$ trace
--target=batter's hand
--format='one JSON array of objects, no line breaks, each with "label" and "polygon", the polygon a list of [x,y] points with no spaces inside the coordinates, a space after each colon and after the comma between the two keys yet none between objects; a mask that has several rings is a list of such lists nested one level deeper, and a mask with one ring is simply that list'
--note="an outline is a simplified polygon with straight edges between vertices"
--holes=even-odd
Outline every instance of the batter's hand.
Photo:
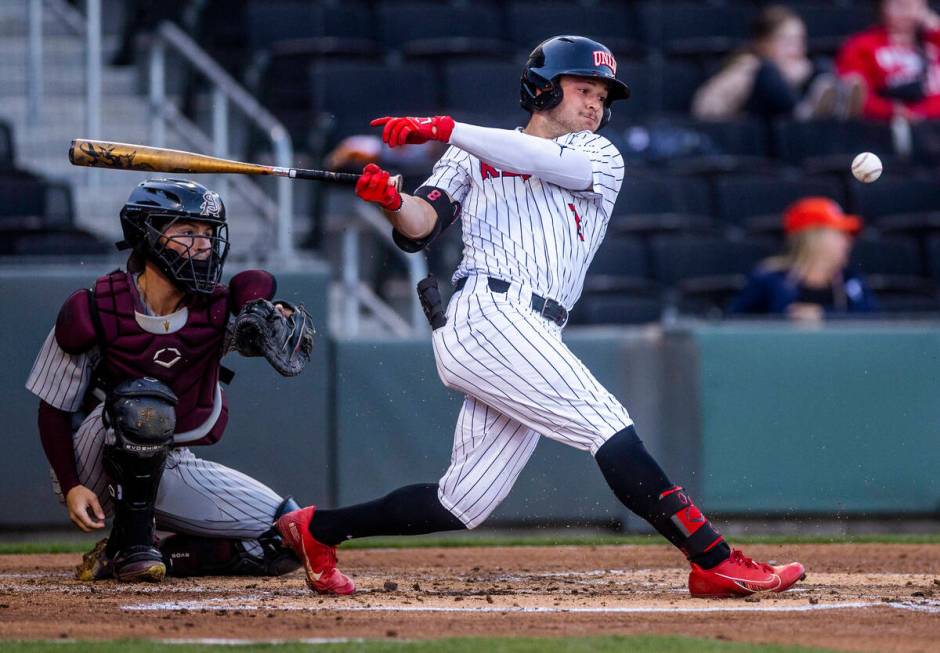
[{"label": "batter's hand", "polygon": [[434,140],[448,142],[454,127],[455,121],[449,116],[419,117],[394,117],[387,116],[371,120],[370,126],[384,126],[382,140],[392,148],[409,144],[420,144]]},{"label": "batter's hand", "polygon": [[96,494],[86,486],[78,485],[70,489],[66,497],[66,503],[71,521],[83,531],[88,532],[105,527],[105,515]]},{"label": "batter's hand", "polygon": [[402,205],[402,200],[399,190],[393,185],[389,184],[390,173],[371,163],[365,166],[355,188],[356,195],[366,201],[378,204],[383,208],[390,211],[398,211]]}]

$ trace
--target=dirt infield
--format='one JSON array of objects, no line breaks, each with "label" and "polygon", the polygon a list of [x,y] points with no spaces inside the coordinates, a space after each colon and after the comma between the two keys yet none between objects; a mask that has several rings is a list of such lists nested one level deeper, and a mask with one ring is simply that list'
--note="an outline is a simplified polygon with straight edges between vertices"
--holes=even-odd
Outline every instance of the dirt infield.
[{"label": "dirt infield", "polygon": [[673,549],[657,546],[457,548],[348,551],[341,555],[342,568],[354,576],[361,590],[353,598],[317,597],[306,590],[301,571],[281,579],[169,579],[161,585],[120,585],[111,581],[85,584],[72,580],[71,571],[80,555],[0,555],[0,639],[217,638],[247,640],[330,638],[392,638],[413,639],[462,636],[565,636],[613,634],[670,634],[764,643],[789,643],[856,651],[937,651],[940,628],[940,545],[836,545],[747,546],[747,554],[764,559],[799,560],[807,566],[808,578],[791,593],[743,600],[692,600],[685,590],[687,571]]}]

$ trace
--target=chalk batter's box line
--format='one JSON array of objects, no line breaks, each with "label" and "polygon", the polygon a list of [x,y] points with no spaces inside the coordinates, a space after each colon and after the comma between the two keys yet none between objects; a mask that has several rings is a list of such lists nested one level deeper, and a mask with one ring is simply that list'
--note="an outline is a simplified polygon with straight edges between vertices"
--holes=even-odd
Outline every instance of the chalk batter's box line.
[{"label": "chalk batter's box line", "polygon": [[796,605],[766,606],[739,605],[688,607],[574,607],[568,608],[535,606],[531,607],[515,606],[500,607],[494,606],[464,607],[429,606],[381,606],[335,605],[330,607],[289,605],[277,606],[260,606],[251,604],[235,605],[228,603],[223,605],[210,602],[186,601],[121,606],[121,610],[135,612],[188,610],[193,611],[273,610],[280,611],[342,612],[479,613],[571,614],[645,614],[668,613],[779,612],[809,612],[823,610],[858,609],[881,607],[940,614],[940,601],[919,603],[907,602],[855,602]]}]

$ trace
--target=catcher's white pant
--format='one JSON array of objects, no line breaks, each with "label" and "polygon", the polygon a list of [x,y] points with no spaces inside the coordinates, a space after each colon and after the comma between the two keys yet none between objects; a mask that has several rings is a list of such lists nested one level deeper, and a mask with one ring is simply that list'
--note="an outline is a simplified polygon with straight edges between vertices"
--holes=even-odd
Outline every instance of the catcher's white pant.
[{"label": "catcher's white pant", "polygon": [[[200,536],[245,539],[255,538],[271,528],[275,514],[283,499],[267,486],[238,471],[217,463],[198,458],[187,448],[174,448],[169,453],[156,498],[155,511],[157,529]],[[103,425],[101,417],[103,404],[99,404],[86,418],[73,436],[79,481],[97,495],[108,517],[113,514],[113,506],[107,487],[107,477],[102,460],[103,448],[112,432]]]},{"label": "catcher's white pant", "polygon": [[561,328],[540,316],[531,308],[531,289],[525,284],[513,283],[505,294],[491,291],[485,276],[475,275],[452,297],[447,310],[448,323],[433,332],[433,343],[439,376],[446,386],[467,394],[456,425],[451,464],[439,483],[439,501],[469,528],[478,527],[506,496],[543,435],[594,454],[610,437],[633,423],[626,410],[597,380],[561,340]]}]

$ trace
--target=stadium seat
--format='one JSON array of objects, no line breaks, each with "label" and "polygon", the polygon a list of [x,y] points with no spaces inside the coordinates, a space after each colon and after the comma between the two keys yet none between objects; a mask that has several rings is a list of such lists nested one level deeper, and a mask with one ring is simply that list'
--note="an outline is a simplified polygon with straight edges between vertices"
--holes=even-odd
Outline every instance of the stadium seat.
[{"label": "stadium seat", "polygon": [[681,234],[656,235],[650,239],[651,266],[654,279],[665,285],[674,286],[683,280],[721,277],[729,275],[746,275],[761,260],[777,252],[776,243],[763,239],[735,240],[709,235]]},{"label": "stadium seat", "polygon": [[235,77],[239,80],[252,59],[253,51],[245,45],[249,42],[248,28],[243,20],[250,0],[205,0],[201,3],[195,41]]},{"label": "stadium seat", "polygon": [[646,63],[628,62],[618,64],[617,77],[628,85],[631,91],[630,97],[624,101],[616,102],[613,106],[612,120],[605,130],[622,129],[627,121],[645,117],[651,113],[659,106],[658,91],[660,84],[658,80],[659,73],[655,67]]},{"label": "stadium seat", "polygon": [[636,56],[641,49],[639,26],[632,9],[628,3],[593,3],[589,5],[570,2],[540,2],[522,1],[511,3],[507,9],[508,32],[510,39],[527,53],[545,39],[562,34],[576,34],[600,41],[617,55]]},{"label": "stadium seat", "polygon": [[570,324],[575,325],[628,324],[645,324],[659,321],[665,308],[664,300],[657,296],[636,296],[621,294],[605,294],[586,293],[579,301],[570,316]]},{"label": "stadium seat", "polygon": [[445,63],[442,85],[444,111],[456,119],[474,122],[474,118],[484,117],[480,124],[511,127],[527,123],[529,114],[520,107],[519,92],[519,83],[522,66],[515,63],[504,63],[487,60],[458,60]]},{"label": "stadium seat", "polygon": [[256,52],[270,49],[275,42],[286,40],[350,39],[354,41],[369,41],[375,37],[371,30],[372,20],[367,6],[354,2],[330,3],[314,3],[304,0],[250,0],[244,14],[245,29],[251,49]]},{"label": "stadium seat", "polygon": [[654,49],[661,49],[667,53],[686,56],[729,52],[746,39],[749,32],[749,23],[755,12],[753,7],[745,5],[732,5],[719,8],[705,2],[662,2],[658,0],[647,0],[639,6],[639,20],[642,27],[647,46]]},{"label": "stadium seat", "polygon": [[689,115],[692,99],[696,91],[707,80],[707,73],[701,65],[693,61],[675,60],[667,60],[658,79],[660,86],[658,93],[659,104],[656,108],[659,112],[669,114]]},{"label": "stadium seat", "polygon": [[67,228],[71,226],[74,214],[70,187],[63,183],[48,182],[29,174],[20,174],[14,173],[0,176],[0,231],[8,231],[28,229]]},{"label": "stadium seat", "polygon": [[113,251],[112,245],[99,239],[91,234],[80,230],[69,229],[65,230],[19,232],[11,241],[14,247],[7,253],[18,256],[64,256],[93,255],[97,256],[109,254]]},{"label": "stadium seat", "polygon": [[0,170],[9,170],[14,168],[14,157],[15,153],[12,128],[6,122],[0,121]]},{"label": "stadium seat", "polygon": [[734,175],[714,180],[714,186],[718,219],[724,224],[741,226],[754,231],[777,231],[782,222],[783,211],[794,201],[807,196],[826,196],[844,204],[841,184],[829,179],[806,177],[792,177],[781,175]]},{"label": "stadium seat", "polygon": [[936,283],[940,283],[940,234],[936,234],[925,239],[926,261],[929,273],[931,277]]},{"label": "stadium seat", "polygon": [[873,292],[880,312],[885,313],[903,314],[936,313],[940,312],[940,299],[936,283],[931,280],[918,277],[891,275],[868,275],[865,282]]},{"label": "stadium seat", "polygon": [[624,130],[622,154],[626,160],[647,165],[666,166],[672,171],[684,174],[703,174],[753,171],[771,167],[775,164],[769,157],[766,128],[761,121],[754,119],[719,122],[708,122],[679,117],[662,117],[631,125]]},{"label": "stadium seat", "polygon": [[876,224],[880,229],[888,231],[907,231],[911,232],[936,230],[940,216],[940,183],[933,177],[915,178],[906,178],[902,176],[894,176],[887,178],[883,178],[871,184],[854,183],[850,185],[851,209]]},{"label": "stadium seat", "polygon": [[807,26],[808,48],[811,54],[834,55],[849,36],[863,31],[876,22],[877,18],[873,4],[857,3],[850,10],[846,7],[814,0],[810,2],[787,2],[788,6],[799,14]]},{"label": "stadium seat", "polygon": [[919,165],[935,169],[940,165],[940,121],[932,120],[926,120],[912,126],[911,143],[914,162]]},{"label": "stadium seat", "polygon": [[511,54],[514,48],[503,36],[502,17],[497,7],[480,3],[463,5],[424,1],[420,2],[397,2],[381,4],[376,9],[378,37],[388,51],[398,50],[409,56],[423,56],[427,57],[465,55],[496,57]]},{"label": "stadium seat", "polygon": [[853,245],[850,264],[853,268],[866,275],[878,274],[882,275],[923,276],[927,272],[921,261],[921,256],[917,241],[911,237],[859,237]]},{"label": "stadium seat", "polygon": [[876,122],[827,120],[803,122],[797,121],[780,121],[774,125],[774,143],[777,154],[785,162],[803,167],[806,171],[827,172],[844,172],[850,170],[851,161],[859,152],[870,151],[882,158],[886,166],[898,167],[899,163],[894,155],[894,146],[890,127],[885,123]]},{"label": "stadium seat", "polygon": [[437,107],[437,89],[432,69],[426,64],[391,65],[376,63],[337,62],[330,63],[317,62],[311,67],[313,100],[312,105],[315,113],[329,115],[333,120],[332,135],[333,140],[352,134],[370,132],[369,121],[377,116],[390,115],[433,115]]},{"label": "stadium seat", "polygon": [[646,248],[641,239],[628,236],[609,235],[601,244],[589,268],[585,282],[585,291],[598,292],[617,292],[638,291],[649,292],[653,290],[655,285],[651,282]]},{"label": "stadium seat", "polygon": [[701,180],[684,177],[651,177],[628,176],[624,181],[613,210],[609,229],[613,232],[651,233],[677,231],[701,231],[711,229],[713,225],[710,215],[708,186]]}]

